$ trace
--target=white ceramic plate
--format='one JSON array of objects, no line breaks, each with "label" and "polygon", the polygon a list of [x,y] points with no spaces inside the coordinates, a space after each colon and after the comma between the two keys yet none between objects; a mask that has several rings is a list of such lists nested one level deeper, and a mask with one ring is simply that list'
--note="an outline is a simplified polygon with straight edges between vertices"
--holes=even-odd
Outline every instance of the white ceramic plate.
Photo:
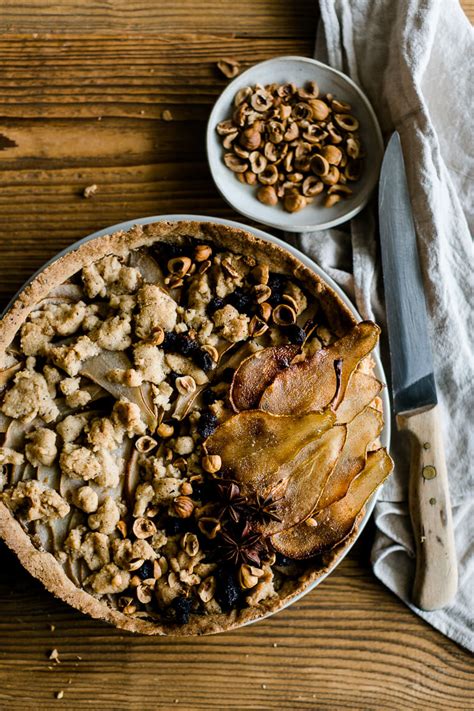
[{"label": "white ceramic plate", "polygon": [[[361,90],[349,77],[316,60],[295,56],[286,56],[272,59],[255,65],[241,74],[228,85],[217,100],[211,113],[207,128],[207,152],[210,170],[217,187],[227,202],[236,210],[247,217],[272,227],[289,231],[301,231],[320,230],[335,226],[351,219],[363,209],[377,183],[383,152],[382,136],[376,116],[367,98]],[[359,131],[366,154],[363,174],[360,180],[354,184],[354,195],[341,201],[331,208],[323,207],[321,198],[315,198],[314,202],[299,212],[289,214],[280,206],[267,206],[258,201],[254,187],[240,183],[223,162],[224,149],[215,128],[219,122],[230,117],[234,96],[243,87],[258,84],[283,83],[292,82],[301,87],[308,81],[316,81],[322,93],[330,93],[352,105],[354,114],[360,121]]]},{"label": "white ceramic plate", "polygon": [[[287,250],[300,260],[310,269],[327,282],[334,290],[357,318],[361,320],[360,315],[350,300],[332,279],[314,262],[304,254],[277,237],[258,229],[234,221],[207,216],[184,214],[172,214],[140,218],[120,223],[100,230],[76,242],[56,255],[31,277],[11,300],[4,312],[5,313],[25,287],[47,266],[63,255],[75,249],[84,242],[121,230],[125,231],[138,224],[147,224],[160,221],[192,221],[213,222],[245,230],[260,238],[274,243]],[[356,539],[343,553],[326,573],[315,581],[299,594],[290,600],[285,607],[289,606],[319,585],[334,569],[347,554],[365,526],[373,511],[377,497],[376,492],[366,505],[366,512],[360,524]],[[389,448],[390,441],[390,404],[386,387],[381,394],[384,416],[384,428],[380,436],[381,446]],[[377,351],[374,355],[376,377],[384,383],[386,382],[384,370]],[[246,624],[251,624],[276,613],[272,612]]]}]

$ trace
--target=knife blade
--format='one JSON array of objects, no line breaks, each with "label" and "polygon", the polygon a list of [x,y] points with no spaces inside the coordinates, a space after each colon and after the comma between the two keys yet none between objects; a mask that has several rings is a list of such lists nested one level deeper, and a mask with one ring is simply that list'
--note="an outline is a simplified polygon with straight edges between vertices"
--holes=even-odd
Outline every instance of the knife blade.
[{"label": "knife blade", "polygon": [[448,481],[437,397],[432,351],[428,332],[426,304],[418,253],[415,229],[399,133],[395,132],[390,139],[382,163],[379,188],[379,225],[392,381],[393,404],[399,430],[408,430],[413,440],[409,485],[409,505],[416,547],[416,568],[412,597],[417,606],[426,610],[438,609],[451,601],[457,589],[457,568]]}]

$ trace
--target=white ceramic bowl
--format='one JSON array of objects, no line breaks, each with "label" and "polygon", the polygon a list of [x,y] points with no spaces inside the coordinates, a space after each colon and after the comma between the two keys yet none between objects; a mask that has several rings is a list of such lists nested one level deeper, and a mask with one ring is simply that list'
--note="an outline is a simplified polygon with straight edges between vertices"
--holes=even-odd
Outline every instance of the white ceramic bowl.
[{"label": "white ceramic bowl", "polygon": [[[249,218],[278,229],[294,232],[326,229],[347,221],[359,213],[368,202],[370,195],[377,183],[383,152],[383,141],[377,118],[367,98],[360,89],[349,77],[316,60],[294,56],[275,58],[255,65],[241,74],[230,83],[219,97],[211,113],[207,128],[207,152],[210,170],[217,187],[227,202],[237,211]],[[354,186],[354,194],[348,199],[344,199],[331,208],[323,207],[321,198],[317,198],[300,212],[288,213],[280,206],[267,206],[257,200],[255,187],[240,183],[223,162],[224,149],[216,129],[217,123],[230,117],[235,94],[243,87],[258,84],[283,83],[292,82],[301,87],[308,81],[316,81],[322,93],[332,93],[335,97],[352,105],[354,114],[360,121],[359,131],[366,154],[362,177]]]}]

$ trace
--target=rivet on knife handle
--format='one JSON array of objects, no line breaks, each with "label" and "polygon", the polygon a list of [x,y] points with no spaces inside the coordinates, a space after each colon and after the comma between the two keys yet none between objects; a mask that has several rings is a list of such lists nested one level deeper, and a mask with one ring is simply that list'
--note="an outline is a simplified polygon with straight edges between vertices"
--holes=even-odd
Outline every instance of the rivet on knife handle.
[{"label": "rivet on knife handle", "polygon": [[397,421],[399,429],[409,431],[413,437],[409,498],[410,512],[416,545],[416,572],[412,595],[413,601],[421,610],[434,610],[443,607],[451,602],[457,590],[457,568],[453,526],[446,465],[439,418],[439,405],[427,410],[398,416]]}]

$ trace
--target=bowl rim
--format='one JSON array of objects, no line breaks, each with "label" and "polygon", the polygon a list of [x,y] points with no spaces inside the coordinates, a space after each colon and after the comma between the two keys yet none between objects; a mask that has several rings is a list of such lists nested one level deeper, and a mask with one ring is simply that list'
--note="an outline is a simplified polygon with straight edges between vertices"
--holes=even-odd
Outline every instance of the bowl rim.
[{"label": "bowl rim", "polygon": [[[269,227],[290,232],[297,232],[320,231],[334,227],[347,222],[361,212],[368,203],[378,182],[379,172],[384,150],[383,137],[377,117],[373,108],[365,93],[349,76],[325,63],[312,58],[295,55],[282,55],[254,64],[236,77],[222,90],[215,102],[208,119],[206,131],[206,151],[209,168],[214,182],[223,199],[235,210],[249,219],[255,220]],[[224,94],[233,92],[231,90],[247,76],[253,74],[255,70],[269,65],[287,61],[295,61],[323,68],[338,76],[356,92],[367,110],[373,125],[375,140],[379,153],[376,161],[377,165],[374,171],[373,184],[369,188],[365,197],[353,208],[339,217],[312,225],[292,225],[279,221],[271,222],[252,211],[242,209],[238,200],[233,200],[225,191],[216,176],[215,165],[215,160],[211,158],[212,153],[211,144],[215,138],[216,116],[221,106]]]}]

